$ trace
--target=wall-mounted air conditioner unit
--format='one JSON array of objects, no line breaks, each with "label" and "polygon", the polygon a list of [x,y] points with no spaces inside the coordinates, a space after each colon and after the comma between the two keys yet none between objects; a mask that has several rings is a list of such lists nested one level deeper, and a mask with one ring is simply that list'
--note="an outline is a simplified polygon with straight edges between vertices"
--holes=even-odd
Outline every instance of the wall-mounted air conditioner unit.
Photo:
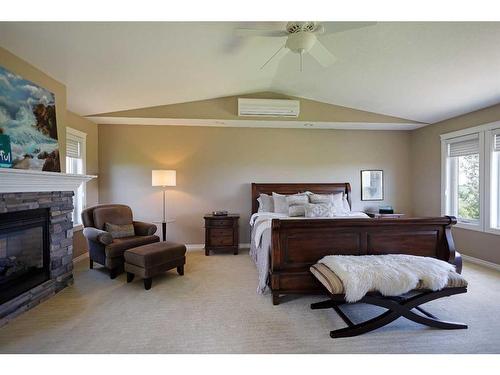
[{"label": "wall-mounted air conditioner unit", "polygon": [[238,98],[238,116],[267,117],[299,117],[300,104],[299,100],[266,99],[258,99]]}]

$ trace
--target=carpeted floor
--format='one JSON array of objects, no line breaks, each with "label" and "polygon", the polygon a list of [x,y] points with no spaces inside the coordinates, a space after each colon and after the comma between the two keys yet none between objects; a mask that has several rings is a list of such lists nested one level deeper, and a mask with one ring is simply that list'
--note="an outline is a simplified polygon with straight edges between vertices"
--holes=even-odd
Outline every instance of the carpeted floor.
[{"label": "carpeted floor", "polygon": [[[102,269],[89,270],[85,260],[75,266],[75,284],[38,306],[22,315],[0,329],[0,353],[500,353],[500,287],[500,273],[467,263],[463,273],[470,283],[468,293],[429,303],[428,310],[445,319],[469,323],[469,330],[449,331],[437,330],[415,324],[402,318],[379,330],[359,337],[333,340],[329,336],[329,330],[345,326],[340,318],[331,310],[309,310],[309,303],[325,299],[321,297],[290,298],[279,306],[272,306],[270,297],[256,294],[257,271],[245,251],[239,255],[217,254],[206,258],[201,250],[188,253],[185,277],[179,277],[174,270],[153,280],[153,289],[145,292],[141,279],[127,285],[124,274],[112,281]],[[367,318],[375,313],[374,308],[366,305],[354,305],[345,309],[355,317]]]}]

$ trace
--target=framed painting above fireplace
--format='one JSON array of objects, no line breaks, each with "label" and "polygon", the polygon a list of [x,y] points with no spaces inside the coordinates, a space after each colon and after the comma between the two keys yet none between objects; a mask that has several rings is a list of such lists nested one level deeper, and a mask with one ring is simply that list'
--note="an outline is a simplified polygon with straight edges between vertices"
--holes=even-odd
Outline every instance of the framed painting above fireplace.
[{"label": "framed painting above fireplace", "polygon": [[0,167],[60,172],[60,162],[56,115],[55,96],[52,92],[0,66],[0,134],[1,138],[0,157]]}]

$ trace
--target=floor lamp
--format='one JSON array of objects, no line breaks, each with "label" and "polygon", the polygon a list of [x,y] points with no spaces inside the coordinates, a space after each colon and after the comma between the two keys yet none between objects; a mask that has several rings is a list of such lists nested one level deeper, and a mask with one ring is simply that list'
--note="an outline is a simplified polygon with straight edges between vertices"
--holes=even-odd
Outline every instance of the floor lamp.
[{"label": "floor lamp", "polygon": [[167,223],[166,208],[166,199],[167,187],[172,186],[176,186],[176,170],[152,170],[152,186],[159,186],[163,187],[163,210],[162,231],[162,235],[163,241],[166,241],[166,227]]}]

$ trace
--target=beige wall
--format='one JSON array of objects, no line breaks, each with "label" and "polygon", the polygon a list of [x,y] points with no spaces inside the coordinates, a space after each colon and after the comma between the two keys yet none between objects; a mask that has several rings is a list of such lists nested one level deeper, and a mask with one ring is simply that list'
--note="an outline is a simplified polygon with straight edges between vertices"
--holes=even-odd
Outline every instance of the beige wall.
[{"label": "beige wall", "polygon": [[[87,134],[86,143],[86,173],[90,175],[98,175],[98,125],[69,111],[67,113],[67,126],[85,133]],[[97,178],[87,182],[86,191],[86,207],[92,206],[98,204],[99,200],[98,189],[98,182]],[[88,247],[85,239],[83,235],[83,230],[79,229],[74,231],[73,252],[73,256],[77,257],[88,251]]]},{"label": "beige wall", "polygon": [[[494,106],[415,130],[411,132],[412,160],[413,202],[414,214],[418,216],[440,216],[441,157],[440,135],[449,132],[500,120],[500,104]],[[453,233],[458,250],[465,254],[496,263],[500,265],[500,236],[456,228]]]},{"label": "beige wall", "polygon": [[187,127],[162,126],[99,125],[99,203],[125,203],[132,207],[136,218],[149,221],[162,219],[161,188],[151,187],[151,169],[177,169],[177,187],[170,189],[168,195],[169,217],[177,220],[169,226],[169,239],[192,244],[204,244],[203,214],[216,209],[224,209],[241,214],[241,242],[249,242],[249,230],[248,221],[251,209],[250,182],[352,182],[354,209],[362,210],[367,202],[360,202],[360,169],[383,169],[385,173],[385,192],[388,199],[385,203],[394,204],[395,210],[410,213],[411,208],[409,160],[410,136],[408,132],[281,129]]},{"label": "beige wall", "polygon": [[[359,122],[388,124],[393,123],[415,123],[415,121],[355,109],[307,99],[270,92],[256,93],[210,99],[206,100],[134,109],[130,110],[100,114],[94,116],[153,118],[196,119],[243,120],[238,115],[238,98],[283,99],[292,99],[300,101],[300,112],[298,118],[287,118],[286,121],[335,122]],[[259,120],[276,121],[284,121],[279,117],[263,117]]]}]

